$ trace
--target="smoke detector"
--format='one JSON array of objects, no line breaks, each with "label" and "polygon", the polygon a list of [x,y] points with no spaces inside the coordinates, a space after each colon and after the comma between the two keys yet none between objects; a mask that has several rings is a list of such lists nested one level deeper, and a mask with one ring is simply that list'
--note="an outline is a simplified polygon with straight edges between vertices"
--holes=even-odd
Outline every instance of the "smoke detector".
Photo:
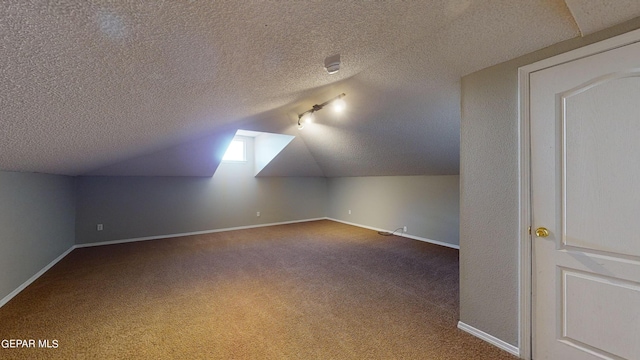
[{"label": "smoke detector", "polygon": [[340,54],[336,54],[328,57],[324,59],[324,64],[326,71],[330,74],[334,74],[338,72],[340,68]]}]

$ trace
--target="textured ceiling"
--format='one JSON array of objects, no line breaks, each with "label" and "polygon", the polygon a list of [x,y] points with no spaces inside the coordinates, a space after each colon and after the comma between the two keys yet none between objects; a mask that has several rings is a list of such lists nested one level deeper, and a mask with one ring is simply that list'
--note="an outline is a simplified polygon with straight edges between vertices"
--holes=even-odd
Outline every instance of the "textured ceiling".
[{"label": "textured ceiling", "polygon": [[582,34],[585,35],[613,26],[621,22],[632,19],[640,14],[640,1],[636,0],[565,0],[580,29]]},{"label": "textured ceiling", "polygon": [[[218,165],[220,151],[236,128],[294,135],[295,139],[260,174],[267,176],[340,176],[430,174],[457,174],[459,163],[459,78],[465,74],[579,35],[618,23],[640,14],[636,1],[554,0],[497,0],[349,1],[326,0],[310,1],[27,1],[7,0],[0,5],[0,169],[75,175],[195,175],[208,173]],[[297,114],[342,92],[347,92],[348,112],[337,118],[328,109],[318,113],[317,123],[300,131],[296,129]],[[329,76],[323,68],[324,57],[340,53],[342,61],[340,73]],[[210,146],[214,160],[204,159]]]}]

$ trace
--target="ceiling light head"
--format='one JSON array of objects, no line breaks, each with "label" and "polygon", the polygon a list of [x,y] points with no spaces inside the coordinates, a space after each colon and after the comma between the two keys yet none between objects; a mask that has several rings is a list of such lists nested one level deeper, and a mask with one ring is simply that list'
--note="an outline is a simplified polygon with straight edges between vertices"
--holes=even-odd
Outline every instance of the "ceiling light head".
[{"label": "ceiling light head", "polygon": [[332,102],[332,106],[335,112],[342,112],[346,108],[346,104],[344,100],[342,98],[338,98]]},{"label": "ceiling light head", "polygon": [[312,122],[314,118],[313,112],[308,112],[302,116],[301,121],[302,122],[307,123],[307,124]]},{"label": "ceiling light head", "polygon": [[298,129],[300,129],[300,130],[304,128],[305,124],[309,124],[313,122],[314,119],[313,110],[311,110],[299,115],[298,124]]},{"label": "ceiling light head", "polygon": [[335,54],[337,55],[330,56],[326,58],[325,57],[324,66],[326,70],[329,74],[334,74],[338,72],[340,68],[340,54]]}]

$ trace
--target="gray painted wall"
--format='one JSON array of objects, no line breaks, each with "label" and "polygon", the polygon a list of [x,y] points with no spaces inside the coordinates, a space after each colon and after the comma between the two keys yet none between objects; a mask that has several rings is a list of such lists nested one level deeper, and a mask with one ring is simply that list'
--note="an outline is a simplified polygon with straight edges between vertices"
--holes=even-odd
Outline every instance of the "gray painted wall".
[{"label": "gray painted wall", "polygon": [[[76,243],[87,243],[190,232],[324,217],[327,209],[327,179],[319,177],[254,177],[254,167],[253,138],[247,140],[247,163],[221,163],[213,177],[78,177],[77,198]],[[104,225],[104,231],[97,231],[95,226],[100,223]],[[259,210],[262,216],[255,216]]]},{"label": "gray painted wall", "polygon": [[460,270],[460,319],[465,323],[490,334],[513,345],[518,345],[518,251],[518,78],[517,70],[521,66],[629,31],[640,27],[640,18],[621,25],[583,38],[567,41],[463,77],[461,82],[462,106],[461,135],[461,155]]},{"label": "gray painted wall", "polygon": [[74,180],[72,177],[29,173],[5,172],[0,170],[0,300],[6,296],[74,245],[75,234],[74,230],[75,214]]},{"label": "gray painted wall", "polygon": [[329,200],[328,216],[335,219],[382,229],[393,230],[406,225],[408,229],[407,234],[456,245],[459,243],[459,176],[400,176],[328,178]]}]

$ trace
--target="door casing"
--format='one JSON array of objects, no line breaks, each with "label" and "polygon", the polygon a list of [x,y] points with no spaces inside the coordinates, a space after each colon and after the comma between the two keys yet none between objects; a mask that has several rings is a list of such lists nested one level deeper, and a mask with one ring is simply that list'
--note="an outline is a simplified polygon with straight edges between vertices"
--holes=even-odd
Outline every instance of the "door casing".
[{"label": "door casing", "polygon": [[519,337],[519,352],[522,359],[528,360],[532,359],[532,337],[533,333],[532,305],[532,238],[530,231],[532,214],[531,203],[531,173],[530,169],[531,151],[530,143],[529,90],[529,77],[531,73],[634,43],[640,42],[640,29],[639,29],[577,49],[519,68],[518,72],[519,88],[518,156],[519,162],[518,166],[519,170]]}]

